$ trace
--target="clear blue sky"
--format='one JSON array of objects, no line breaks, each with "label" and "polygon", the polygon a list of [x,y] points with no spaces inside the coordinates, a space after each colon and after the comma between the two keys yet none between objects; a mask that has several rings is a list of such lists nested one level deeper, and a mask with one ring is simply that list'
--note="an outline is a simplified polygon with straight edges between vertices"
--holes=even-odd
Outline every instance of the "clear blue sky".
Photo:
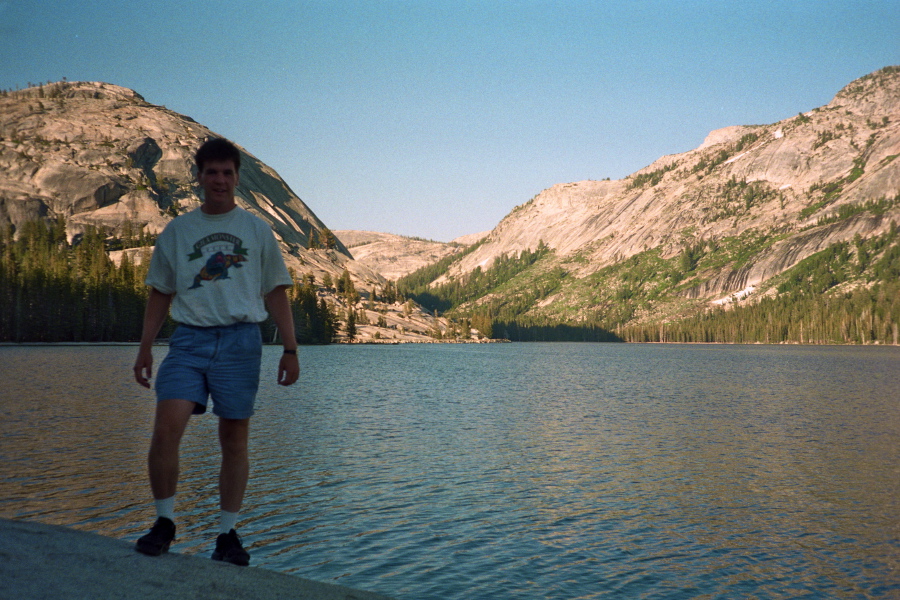
[{"label": "clear blue sky", "polygon": [[329,228],[382,231],[442,240],[491,229],[510,211],[552,184],[589,179],[622,178],[664,155],[691,150],[712,130],[731,125],[770,123],[825,104],[849,81],[887,65],[900,63],[900,1],[567,1],[396,1],[374,2],[273,0],[161,1],[0,0],[0,89],[62,79],[103,81],[135,89],[148,100],[189,116],[238,143],[274,168]]}]

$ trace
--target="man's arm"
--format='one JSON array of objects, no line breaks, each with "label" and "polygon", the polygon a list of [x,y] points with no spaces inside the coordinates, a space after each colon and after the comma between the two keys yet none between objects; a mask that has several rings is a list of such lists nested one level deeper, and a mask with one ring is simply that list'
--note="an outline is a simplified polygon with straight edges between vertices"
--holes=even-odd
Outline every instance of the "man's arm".
[{"label": "man's arm", "polygon": [[275,323],[285,351],[280,360],[278,374],[278,383],[285,386],[293,384],[298,380],[300,371],[299,362],[296,353],[297,346],[292,311],[286,294],[286,286],[278,286],[265,296],[265,301]]},{"label": "man's arm", "polygon": [[137,358],[133,368],[136,381],[143,386],[149,388],[150,384],[149,379],[152,375],[152,365],[153,361],[152,350],[153,343],[167,317],[172,298],[172,294],[165,294],[151,287],[150,293],[145,311],[141,342]]}]

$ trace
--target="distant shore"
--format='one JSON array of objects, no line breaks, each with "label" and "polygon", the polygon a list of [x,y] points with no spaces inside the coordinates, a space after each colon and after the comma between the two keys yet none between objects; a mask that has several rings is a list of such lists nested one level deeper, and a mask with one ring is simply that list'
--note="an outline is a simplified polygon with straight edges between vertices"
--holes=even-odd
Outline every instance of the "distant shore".
[{"label": "distant shore", "polygon": [[[304,345],[304,347],[312,347],[330,345],[392,345],[415,344],[481,344],[510,343],[510,340],[502,339],[462,340],[419,340],[397,339],[369,340],[340,340],[327,344],[318,344]],[[138,346],[140,342],[0,342],[0,347],[34,347],[97,346]],[[154,346],[168,346],[168,340],[162,339],[154,342]],[[265,343],[264,346],[280,346],[280,343]]]},{"label": "distant shore", "polygon": [[[527,341],[515,342],[524,344],[535,343],[577,343],[600,344],[651,345],[684,345],[759,346],[763,345],[780,346],[834,346],[861,347],[865,346],[898,347],[898,344],[889,344],[878,341],[862,344],[818,342],[813,343],[792,341],[776,342],[714,342],[650,341],[636,342],[616,341],[610,342],[562,340],[550,340],[546,341]],[[327,344],[307,344],[300,347],[376,345],[399,345],[460,344],[467,345],[507,343],[514,343],[507,339],[457,340],[424,340],[394,339],[368,340],[340,340]],[[140,342],[0,342],[0,347],[71,347],[138,346]],[[154,346],[168,346],[168,339],[154,341]],[[279,343],[265,343],[264,346],[281,346]]]}]

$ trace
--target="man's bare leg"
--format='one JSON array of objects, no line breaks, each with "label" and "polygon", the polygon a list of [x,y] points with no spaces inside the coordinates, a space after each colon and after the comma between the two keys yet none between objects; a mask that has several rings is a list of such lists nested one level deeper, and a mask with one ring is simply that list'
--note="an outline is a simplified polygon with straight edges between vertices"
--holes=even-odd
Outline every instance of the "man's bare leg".
[{"label": "man's bare leg", "polygon": [[249,460],[248,443],[249,419],[231,419],[219,418],[219,434],[222,453],[222,463],[220,473],[220,534],[217,539],[212,559],[244,566],[249,564],[250,556],[244,549],[240,538],[235,531],[235,526],[242,503],[249,476]]},{"label": "man's bare leg", "polygon": [[249,426],[249,419],[227,419],[221,418],[219,424],[219,434],[222,453],[222,460],[219,483],[220,489],[220,505],[222,510],[233,513],[239,512],[241,507],[249,476],[249,455],[248,448]]},{"label": "man's bare leg", "polygon": [[156,500],[170,498],[175,495],[179,474],[179,451],[180,443],[195,406],[194,402],[178,399],[160,401],[157,406],[154,428],[148,459],[148,467],[151,489]]},{"label": "man's bare leg", "polygon": [[157,511],[157,520],[150,532],[139,539],[136,544],[136,549],[145,554],[157,556],[167,551],[175,536],[174,511],[174,500],[179,474],[179,445],[195,405],[192,401],[176,399],[162,401],[157,404],[155,423],[148,459],[148,471]]}]

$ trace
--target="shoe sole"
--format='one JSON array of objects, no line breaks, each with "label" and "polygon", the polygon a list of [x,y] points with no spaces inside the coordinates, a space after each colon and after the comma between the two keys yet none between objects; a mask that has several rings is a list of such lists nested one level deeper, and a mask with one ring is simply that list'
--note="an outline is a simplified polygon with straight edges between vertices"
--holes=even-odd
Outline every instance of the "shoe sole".
[{"label": "shoe sole", "polygon": [[220,562],[224,562],[238,566],[249,566],[249,556],[245,559],[241,559],[231,560],[227,559],[220,554],[215,551],[212,556],[212,560]]},{"label": "shoe sole", "polygon": [[136,546],[136,550],[141,553],[150,556],[159,556],[163,554],[168,552],[171,543],[166,543],[163,547],[159,548],[154,546],[145,546],[138,543]]}]

